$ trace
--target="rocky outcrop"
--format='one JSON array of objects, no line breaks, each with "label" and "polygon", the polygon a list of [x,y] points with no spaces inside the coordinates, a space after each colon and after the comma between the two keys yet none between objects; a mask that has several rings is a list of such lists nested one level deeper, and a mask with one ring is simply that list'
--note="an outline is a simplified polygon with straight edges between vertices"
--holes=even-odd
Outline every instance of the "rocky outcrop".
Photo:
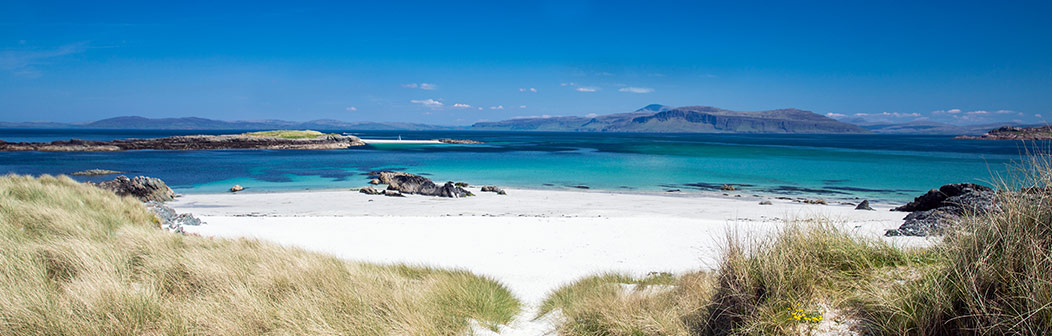
[{"label": "rocky outcrop", "polygon": [[132,196],[144,202],[152,201],[161,202],[169,201],[174,199],[174,193],[161,179],[142,176],[131,178],[121,175],[112,180],[106,181],[96,184],[96,186],[102,189],[111,191],[120,196]]},{"label": "rocky outcrop", "polygon": [[978,136],[960,136],[954,138],[958,139],[970,139],[993,140],[1052,140],[1052,125],[1044,125],[1046,126],[1033,127],[1006,126],[991,130],[985,134]]},{"label": "rocky outcrop", "polygon": [[436,140],[442,143],[453,144],[485,144],[485,142],[467,139],[457,139],[444,138],[440,139]]},{"label": "rocky outcrop", "polygon": [[869,203],[868,200],[864,200],[858,204],[855,208],[855,210],[866,210],[872,211],[876,210],[872,208]]},{"label": "rocky outcrop", "polygon": [[175,210],[159,202],[154,201],[150,201],[145,204],[146,208],[152,212],[158,219],[161,227],[170,231],[181,233],[184,233],[183,226],[198,226],[204,224],[201,220],[187,213],[177,214]]},{"label": "rocky outcrop", "polygon": [[497,186],[483,186],[481,189],[482,192],[492,192],[496,193],[500,195],[507,195],[506,191],[501,188]]},{"label": "rocky outcrop", "polygon": [[21,142],[17,143],[0,141],[0,151],[45,151],[68,152],[95,152],[151,149],[156,150],[194,150],[227,149],[337,149],[365,145],[360,139],[354,136],[334,135],[325,135],[313,138],[289,138],[240,135],[195,135],[145,139],[120,139],[109,141],[101,141],[74,139],[40,143]]},{"label": "rocky outcrop", "polygon": [[71,174],[77,176],[98,176],[118,174],[124,173],[120,171],[109,170],[105,169],[87,169],[89,170],[78,171]]},{"label": "rocky outcrop", "polygon": [[891,210],[912,212],[904,218],[904,223],[897,229],[886,231],[885,236],[924,236],[942,233],[946,229],[956,224],[964,214],[982,214],[994,210],[997,206],[996,195],[995,191],[988,187],[971,183],[946,184],[938,189],[933,189],[923,195],[917,197],[911,202]]},{"label": "rocky outcrop", "polygon": [[243,186],[239,185],[235,185],[230,188],[230,192],[235,192],[243,191],[245,188]]},{"label": "rocky outcrop", "polygon": [[396,190],[405,194],[412,194],[443,197],[459,198],[472,195],[471,193],[460,187],[455,186],[453,182],[448,182],[441,186],[436,184],[428,178],[413,174],[402,172],[386,172],[378,172],[378,178],[380,182],[388,185],[388,190]]},{"label": "rocky outcrop", "polygon": [[369,186],[359,189],[359,192],[362,193],[370,195],[377,195],[381,194],[381,192],[374,188],[370,186]]}]

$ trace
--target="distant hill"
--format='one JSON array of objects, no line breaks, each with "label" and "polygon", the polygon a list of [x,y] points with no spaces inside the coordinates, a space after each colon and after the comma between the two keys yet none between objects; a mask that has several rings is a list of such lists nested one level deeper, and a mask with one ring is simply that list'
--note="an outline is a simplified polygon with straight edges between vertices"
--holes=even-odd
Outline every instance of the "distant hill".
[{"label": "distant hill", "polygon": [[453,127],[411,123],[389,122],[346,122],[328,119],[323,119],[304,122],[298,122],[277,120],[239,121],[225,121],[194,117],[178,118],[148,118],[136,116],[121,116],[83,124],[71,124],[48,122],[24,122],[20,123],[6,122],[0,122],[0,128],[79,128],[102,129],[200,130],[243,130],[266,129],[312,129],[335,130],[432,130],[457,129]]},{"label": "distant hill", "polygon": [[680,132],[703,133],[867,133],[868,131],[852,124],[842,122],[808,111],[796,109],[785,109],[751,112],[734,111],[708,106],[691,106],[674,108],[662,105],[652,104],[630,113],[610,114],[592,117],[561,117],[523,118],[494,122],[481,122],[473,125],[471,129],[482,130],[522,130],[545,131],[608,132]]}]

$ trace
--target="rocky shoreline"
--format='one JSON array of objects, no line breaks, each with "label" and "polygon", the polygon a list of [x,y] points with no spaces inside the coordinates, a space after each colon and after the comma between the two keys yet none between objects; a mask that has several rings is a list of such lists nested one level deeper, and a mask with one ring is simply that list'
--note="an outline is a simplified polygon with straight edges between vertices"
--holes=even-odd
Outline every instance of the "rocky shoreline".
[{"label": "rocky shoreline", "polygon": [[1038,127],[1027,127],[1005,126],[990,131],[980,136],[958,136],[954,139],[968,139],[991,140],[1052,140],[1052,124]]},{"label": "rocky shoreline", "polygon": [[109,141],[102,141],[75,139],[46,142],[23,142],[13,143],[0,140],[0,151],[41,151],[64,152],[103,152],[133,150],[200,150],[223,149],[288,149],[301,150],[324,149],[339,149],[366,145],[358,137],[341,135],[324,135],[312,138],[291,138],[256,136],[241,134],[231,135],[194,135],[144,139],[120,139]]}]

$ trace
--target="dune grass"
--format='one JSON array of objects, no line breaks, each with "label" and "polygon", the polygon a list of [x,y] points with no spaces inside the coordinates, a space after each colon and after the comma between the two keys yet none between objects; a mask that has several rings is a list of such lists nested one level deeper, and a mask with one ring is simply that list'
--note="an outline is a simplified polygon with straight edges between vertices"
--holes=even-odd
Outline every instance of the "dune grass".
[{"label": "dune grass", "polygon": [[0,179],[0,335],[125,335],[194,334],[227,335],[287,334],[404,335],[460,335],[469,332],[471,319],[491,328],[508,322],[520,311],[518,302],[501,283],[466,272],[397,265],[376,265],[347,262],[331,257],[253,240],[228,240],[173,234],[160,229],[155,218],[139,202],[61,177],[30,177],[9,175]]},{"label": "dune grass", "polygon": [[312,139],[326,136],[335,135],[312,130],[273,130],[271,131],[263,131],[243,133],[243,135],[258,137],[274,137],[286,139]]},{"label": "dune grass", "polygon": [[1035,154],[1019,172],[1000,184],[998,210],[980,215],[969,214],[939,242],[925,249],[897,249],[879,240],[856,237],[828,225],[788,225],[773,239],[745,241],[731,236],[721,264],[716,271],[686,274],[673,279],[671,289],[657,292],[619,290],[620,284],[640,281],[621,275],[600,275],[580,280],[553,292],[545,303],[544,313],[555,310],[560,317],[559,332],[563,335],[793,335],[854,333],[869,335],[1052,335],[1052,156]]}]

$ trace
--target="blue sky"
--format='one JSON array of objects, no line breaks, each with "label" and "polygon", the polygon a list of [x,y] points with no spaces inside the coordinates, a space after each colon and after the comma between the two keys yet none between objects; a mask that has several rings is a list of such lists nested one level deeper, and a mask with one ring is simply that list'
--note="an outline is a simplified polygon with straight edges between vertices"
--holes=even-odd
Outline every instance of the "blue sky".
[{"label": "blue sky", "polygon": [[561,0],[522,2],[387,2],[286,4],[259,2],[92,2],[0,1],[0,121],[87,121],[122,115],[157,117],[193,116],[232,120],[276,119],[301,120],[328,118],[349,121],[404,121],[458,125],[523,116],[604,114],[630,111],[650,103],[673,105],[711,105],[740,111],[795,107],[840,118],[903,122],[920,119],[965,124],[1010,120],[1043,122],[1052,115],[1052,1],[879,1],[812,1],[626,2]]}]

